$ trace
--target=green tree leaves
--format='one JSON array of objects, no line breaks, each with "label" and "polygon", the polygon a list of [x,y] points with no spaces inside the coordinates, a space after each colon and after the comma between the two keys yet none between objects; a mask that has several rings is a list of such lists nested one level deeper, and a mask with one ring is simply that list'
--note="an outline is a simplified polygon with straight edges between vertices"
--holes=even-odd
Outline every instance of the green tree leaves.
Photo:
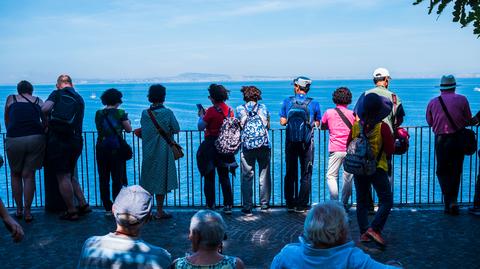
[{"label": "green tree leaves", "polygon": [[[473,24],[473,33],[480,39],[480,0],[429,0],[429,5],[428,14],[431,14],[436,7],[436,14],[440,15],[450,3],[454,2],[453,11],[452,13],[453,17],[453,22],[460,23],[462,28],[470,24]],[[427,1],[424,0],[416,0],[412,5],[417,5]]]}]

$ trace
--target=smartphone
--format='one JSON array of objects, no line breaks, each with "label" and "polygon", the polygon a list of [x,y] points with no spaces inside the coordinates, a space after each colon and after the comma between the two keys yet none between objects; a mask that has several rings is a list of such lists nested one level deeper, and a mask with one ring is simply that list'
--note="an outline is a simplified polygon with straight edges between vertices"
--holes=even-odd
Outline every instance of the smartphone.
[{"label": "smartphone", "polygon": [[205,114],[205,110],[203,106],[200,104],[196,104],[197,108],[198,111],[202,113],[200,114]]}]

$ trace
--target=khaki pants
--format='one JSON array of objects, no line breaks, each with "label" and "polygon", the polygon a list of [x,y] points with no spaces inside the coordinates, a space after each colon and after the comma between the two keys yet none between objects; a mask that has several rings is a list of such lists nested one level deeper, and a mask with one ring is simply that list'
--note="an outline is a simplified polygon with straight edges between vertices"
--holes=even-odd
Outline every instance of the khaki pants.
[{"label": "khaki pants", "polygon": [[[328,165],[327,178],[327,184],[329,189],[330,195],[330,200],[338,200],[338,176],[340,168],[346,155],[346,152],[330,152]],[[344,204],[348,204],[352,191],[352,179],[353,175],[345,172],[343,174],[343,180],[342,195],[341,202]]]}]

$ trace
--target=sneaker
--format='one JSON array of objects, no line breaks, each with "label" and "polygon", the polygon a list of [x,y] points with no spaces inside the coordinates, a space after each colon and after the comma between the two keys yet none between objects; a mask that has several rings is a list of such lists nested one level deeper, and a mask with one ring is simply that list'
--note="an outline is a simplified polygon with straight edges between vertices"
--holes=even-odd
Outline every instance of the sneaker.
[{"label": "sneaker", "polygon": [[77,208],[78,214],[79,216],[83,216],[87,214],[92,212],[92,210],[89,205],[90,204],[86,204],[82,206],[78,206]]},{"label": "sneaker", "polygon": [[382,246],[384,246],[386,245],[385,241],[379,232],[376,231],[371,228],[369,228],[366,233],[367,235],[377,243]]},{"label": "sneaker", "polygon": [[370,237],[365,233],[363,233],[360,237],[360,242],[365,243],[371,242],[372,241]]},{"label": "sneaker", "polygon": [[252,209],[243,208],[241,211],[242,213],[248,216],[249,216],[253,215],[252,210]]},{"label": "sneaker", "polygon": [[262,204],[260,208],[262,211],[265,211],[269,209],[270,208],[268,204]]},{"label": "sneaker", "polygon": [[232,213],[232,206],[224,206],[223,211],[224,214],[227,215],[231,215]]},{"label": "sneaker", "polygon": [[113,215],[112,211],[106,211],[104,215],[106,217],[112,217]]},{"label": "sneaker", "polygon": [[287,212],[289,212],[290,213],[295,211],[295,207],[291,205],[287,205],[286,208],[287,206]]},{"label": "sneaker", "polygon": [[480,216],[480,207],[474,207],[476,206],[468,208],[468,211],[470,214]]},{"label": "sneaker", "polygon": [[348,204],[344,204],[343,206],[345,210],[346,213],[349,213],[349,211],[351,207],[352,206]]},{"label": "sneaker", "polygon": [[295,207],[294,212],[299,213],[303,213],[307,211],[307,208],[303,206],[297,206],[299,207]]}]

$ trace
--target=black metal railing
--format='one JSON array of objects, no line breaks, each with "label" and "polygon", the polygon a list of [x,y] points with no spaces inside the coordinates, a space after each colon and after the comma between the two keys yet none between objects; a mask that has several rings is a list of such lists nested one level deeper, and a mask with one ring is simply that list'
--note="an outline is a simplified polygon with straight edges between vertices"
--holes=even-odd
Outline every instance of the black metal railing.
[{"label": "black metal railing", "polygon": [[[410,134],[410,147],[407,153],[393,158],[393,172],[392,181],[395,205],[410,205],[437,204],[442,202],[441,192],[435,172],[435,160],[434,135],[430,127],[406,127]],[[196,165],[196,151],[203,138],[203,132],[195,131],[181,131],[175,138],[185,150],[185,157],[177,161],[176,165],[179,188],[167,194],[166,205],[179,207],[204,206],[205,202],[203,191],[203,183]],[[78,162],[78,179],[84,191],[86,198],[91,205],[100,206],[101,204],[98,182],[95,147],[97,132],[84,132],[84,146],[82,154]],[[312,202],[317,202],[329,199],[329,193],[326,181],[326,175],[328,164],[328,131],[315,130],[315,150],[311,198]],[[284,147],[285,129],[277,129],[269,131],[272,143],[271,174],[272,182],[271,197],[271,206],[284,206],[283,181],[285,173],[285,158]],[[478,172],[479,162],[477,155],[465,157],[463,174],[461,182],[459,198],[459,203],[470,203],[473,199],[476,176]],[[127,162],[127,175],[129,184],[138,184],[141,173],[142,153],[141,140],[131,134],[125,134],[126,141],[132,146],[134,154],[133,158]],[[7,158],[5,158],[5,164],[0,170],[0,195],[7,207],[14,207],[14,201],[11,191],[11,178]],[[36,189],[33,206],[40,207],[44,205],[44,181],[43,170],[36,172]],[[236,176],[231,178],[234,197],[234,205],[241,205],[241,172],[238,168]],[[259,202],[259,185],[255,174],[254,187],[254,201]],[[217,182],[217,203],[222,204],[221,189]],[[5,157],[5,134],[1,134],[2,142],[0,146]],[[351,201],[355,202],[355,190]],[[478,127],[474,127],[474,131],[478,134]]]}]

